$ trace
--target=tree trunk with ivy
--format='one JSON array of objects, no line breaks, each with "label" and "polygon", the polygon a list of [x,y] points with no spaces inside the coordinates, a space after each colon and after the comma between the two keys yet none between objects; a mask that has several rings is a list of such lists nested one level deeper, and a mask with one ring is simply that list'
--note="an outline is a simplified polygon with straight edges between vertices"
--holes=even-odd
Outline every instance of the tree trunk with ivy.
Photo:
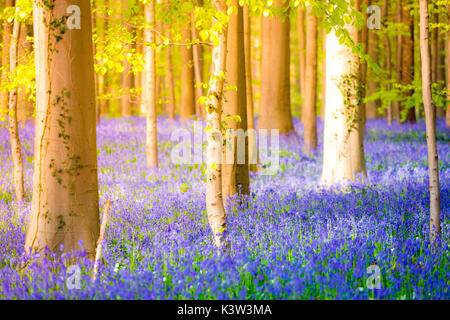
[{"label": "tree trunk with ivy", "polygon": [[[290,28],[289,16],[283,19],[277,15],[276,17],[262,17],[262,67],[260,116],[258,125],[259,129],[268,129],[266,130],[278,129],[281,134],[285,134],[293,131],[294,129],[292,120],[290,98],[290,62],[289,32]],[[288,7],[289,3],[281,0],[276,0],[273,5],[284,10]],[[283,13],[287,15],[288,11]]]},{"label": "tree trunk with ivy", "polygon": [[225,21],[227,13],[227,6],[225,0],[214,0],[213,3],[217,10],[217,19],[215,23],[222,25],[222,32],[216,35],[218,39],[212,51],[212,68],[208,98],[206,103],[207,139],[207,173],[206,200],[208,220],[213,233],[214,243],[217,248],[224,250],[227,246],[226,234],[227,228],[227,218],[223,204],[222,187],[222,147],[223,143],[222,130],[222,106],[227,54],[227,25]]},{"label": "tree trunk with ivy", "polygon": [[[32,208],[26,237],[25,248],[27,252],[31,250],[41,252],[46,247],[57,253],[80,249],[81,243],[91,259],[95,257],[96,244],[99,234],[99,217],[97,167],[95,91],[94,84],[94,70],[90,0],[45,0],[45,7],[43,1],[34,1],[33,6],[36,70],[36,114],[35,149]],[[68,27],[66,8],[73,5],[80,7],[80,29]],[[70,19],[77,18],[76,13]]]},{"label": "tree trunk with ivy", "polygon": [[[361,98],[361,92],[358,71],[360,70],[359,57],[353,53],[351,47],[341,43],[332,30],[327,36],[327,48],[326,67],[327,71],[326,96],[326,111],[324,128],[324,152],[323,159],[322,182],[327,186],[337,183],[345,183],[356,179],[357,173],[366,176],[364,148],[363,144],[364,138],[364,125]],[[353,25],[348,25],[347,29],[352,39],[356,42],[358,35],[358,29]]]},{"label": "tree trunk with ivy", "polygon": [[[11,151],[13,162],[13,171],[14,187],[17,201],[22,202],[24,198],[23,162],[22,160],[21,145],[19,134],[17,111],[18,90],[14,87],[9,94],[9,110],[8,114],[10,135]],[[18,43],[21,26],[21,23],[17,21],[18,7],[16,7],[16,18],[13,24],[13,31],[10,40],[10,68],[11,82],[14,75],[17,64],[18,47]]]},{"label": "tree trunk with ivy", "polygon": [[237,193],[249,195],[249,189],[248,140],[245,136],[247,129],[247,114],[245,68],[244,33],[243,26],[243,8],[239,6],[237,0],[232,0],[230,5],[237,8],[237,12],[233,11],[229,16],[227,36],[227,50],[226,73],[227,85],[234,86],[234,89],[227,90],[224,94],[223,113],[226,124],[225,146],[223,152],[222,179],[222,192],[225,200]]}]

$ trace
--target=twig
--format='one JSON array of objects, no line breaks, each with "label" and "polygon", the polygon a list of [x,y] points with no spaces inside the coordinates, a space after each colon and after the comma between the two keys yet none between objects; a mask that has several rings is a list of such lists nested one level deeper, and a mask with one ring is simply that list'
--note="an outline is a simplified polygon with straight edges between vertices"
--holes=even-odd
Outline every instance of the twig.
[{"label": "twig", "polygon": [[103,213],[102,223],[100,232],[99,237],[97,242],[97,246],[95,260],[93,273],[92,278],[92,282],[94,283],[95,282],[98,270],[99,261],[101,260],[102,248],[102,243],[105,231],[108,218],[109,210],[110,210],[111,202],[109,199],[106,203],[106,206]]}]

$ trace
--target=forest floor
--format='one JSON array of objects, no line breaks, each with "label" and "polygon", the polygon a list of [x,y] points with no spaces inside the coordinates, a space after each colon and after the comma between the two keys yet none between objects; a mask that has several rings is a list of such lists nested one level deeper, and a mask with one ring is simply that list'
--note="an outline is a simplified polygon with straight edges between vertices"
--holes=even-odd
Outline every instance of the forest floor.
[{"label": "forest floor", "polygon": [[[309,157],[302,152],[302,142],[289,136],[281,140],[281,170],[275,176],[251,174],[251,196],[247,205],[231,205],[228,209],[229,233],[231,248],[229,255],[217,256],[212,246],[211,234],[206,218],[204,165],[174,165],[168,155],[175,142],[170,142],[170,131],[182,127],[189,128],[193,123],[172,122],[160,117],[159,126],[160,170],[152,176],[145,167],[145,119],[137,117],[126,119],[103,119],[97,128],[100,207],[110,198],[112,205],[103,251],[104,262],[95,283],[91,284],[92,262],[82,257],[78,265],[81,271],[80,287],[67,286],[67,280],[72,276],[69,256],[31,263],[25,271],[18,270],[24,259],[25,232],[30,209],[34,127],[27,123],[21,131],[24,154],[27,201],[23,207],[14,202],[9,137],[6,128],[0,130],[0,299],[52,299],[73,298],[96,299],[210,299],[356,299],[450,299],[450,133],[442,120],[438,121],[438,147],[440,159],[441,197],[443,236],[441,248],[432,253],[428,240],[429,198],[425,124],[388,126],[383,119],[367,121],[365,148],[369,183],[356,182],[346,188],[325,190],[318,185],[321,169],[323,124],[319,123],[320,142],[317,154]],[[371,285],[378,274],[382,280],[378,290]],[[302,127],[296,122],[296,128],[301,137]]]}]

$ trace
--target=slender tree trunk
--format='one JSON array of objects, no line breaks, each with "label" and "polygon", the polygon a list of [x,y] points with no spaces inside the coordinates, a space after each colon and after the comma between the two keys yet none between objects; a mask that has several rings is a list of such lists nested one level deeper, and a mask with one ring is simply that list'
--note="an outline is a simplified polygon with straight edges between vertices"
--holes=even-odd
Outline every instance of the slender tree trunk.
[{"label": "slender tree trunk", "polygon": [[323,52],[322,65],[322,80],[321,78],[322,83],[321,102],[322,102],[321,107],[321,116],[323,122],[325,118],[326,94],[326,54],[327,56],[326,49],[326,39],[327,37],[326,28],[322,28],[322,48]]},{"label": "slender tree trunk", "polygon": [[[93,50],[92,46],[91,9],[90,0],[61,0],[53,2],[54,6],[50,9],[37,0],[33,4],[37,95],[36,100],[37,105],[36,122],[32,209],[25,242],[26,253],[32,250],[40,252],[46,247],[57,253],[80,250],[80,243],[91,259],[95,257],[96,242],[99,234],[99,219],[96,147],[96,123]],[[66,27],[65,23],[66,10],[69,5],[77,5],[81,10],[81,29],[71,29]],[[48,26],[46,21],[60,21],[61,27]],[[62,37],[58,42],[56,35]]]},{"label": "slender tree trunk", "polygon": [[[167,67],[167,75],[166,79],[169,92],[168,111],[170,119],[174,119],[175,117],[176,103],[175,88],[173,72],[172,55],[172,46],[168,45],[165,50]],[[167,26],[166,31],[166,37],[170,39],[171,35],[170,30],[170,26]],[[166,6],[168,7],[169,3],[168,0],[166,0]]]},{"label": "slender tree trunk", "polygon": [[[439,84],[439,89],[444,91],[445,87],[445,82],[446,78],[445,69],[445,40],[444,35],[440,33],[439,28],[436,28],[437,32],[437,42],[436,71],[436,80]],[[436,118],[445,118],[445,110],[440,107],[436,109]],[[437,14],[437,19],[440,23],[444,22],[439,20],[439,14]]]},{"label": "slender tree trunk", "polygon": [[[26,86],[24,85],[20,87],[17,93],[17,118],[19,122],[25,122],[32,119],[33,111],[33,107],[32,103],[28,99],[28,95],[25,90]],[[33,49],[30,42],[27,42],[27,37],[29,28],[27,24],[21,23],[21,24],[17,49],[18,50],[17,57],[17,61],[24,59],[27,55],[31,53]]]},{"label": "slender tree trunk", "polygon": [[[126,91],[122,96],[121,101],[122,107],[121,111],[123,117],[128,117],[132,115],[132,106],[131,95],[129,92],[133,87],[133,75],[130,73],[131,69],[130,64],[125,56],[124,65],[124,70],[122,73],[122,89]],[[132,44],[127,42],[124,47],[125,55],[130,52],[131,52],[132,48]],[[122,0],[122,11],[128,10],[127,0]],[[132,32],[130,27],[126,27],[128,33]]]},{"label": "slender tree trunk", "polygon": [[245,61],[246,96],[247,114],[248,143],[248,150],[249,170],[255,173],[258,169],[259,160],[258,153],[257,140],[255,128],[254,109],[252,75],[251,31],[251,22],[248,5],[244,5],[243,12],[244,18],[244,39]]},{"label": "slender tree trunk", "polygon": [[[12,30],[12,23],[5,19],[4,18],[3,35],[3,41],[4,47],[3,45],[2,62],[2,66],[5,67],[10,63],[10,45],[11,39],[10,41]],[[9,93],[6,91],[2,91],[0,94],[0,109],[8,110],[9,106]],[[2,83],[9,82],[8,73],[9,72],[5,71],[10,69],[6,67],[2,73]],[[5,0],[5,9],[14,6],[14,0]]]},{"label": "slender tree trunk", "polygon": [[[259,129],[278,129],[281,134],[285,134],[294,130],[291,113],[290,96],[290,87],[289,60],[290,53],[289,44],[289,18],[287,17],[283,20],[279,17],[262,17],[262,68],[260,116],[258,125]],[[288,3],[281,0],[276,0],[273,5],[279,8],[287,8]]]},{"label": "slender tree trunk", "polygon": [[156,97],[156,49],[148,44],[155,44],[155,32],[153,28],[155,27],[155,0],[153,0],[149,3],[145,4],[144,10],[146,26],[144,30],[144,41],[146,45],[144,48],[144,55],[145,65],[144,63],[145,80],[142,100],[145,106],[144,109],[146,113],[146,150],[147,168],[154,168],[158,167],[157,131]]},{"label": "slender tree trunk", "polygon": [[[388,73],[388,77],[387,88],[385,88],[389,91],[391,90],[392,70],[392,66],[391,61],[392,57],[391,40],[389,34],[386,34],[385,37],[386,55],[385,66]],[[386,23],[387,24],[389,20],[389,4],[388,0],[384,0],[383,8],[384,26],[386,29],[387,27]],[[391,102],[387,107],[387,115],[388,125],[392,124],[393,120],[393,106]]]},{"label": "slender tree trunk", "polygon": [[[300,5],[298,11],[298,40],[299,60],[299,64],[300,92],[301,96],[304,102],[305,94],[305,89],[306,79],[305,75],[306,71],[306,57],[305,24],[305,13],[304,9],[302,5]],[[303,109],[301,113],[303,115]]]},{"label": "slender tree trunk", "polygon": [[[398,34],[396,38],[396,47],[397,51],[396,58],[396,64],[395,68],[396,76],[396,83],[399,84],[402,82],[401,68],[402,64],[402,35]],[[396,23],[401,23],[402,21],[402,0],[397,0],[396,7]],[[396,100],[393,104],[393,118],[400,120],[400,102]]]},{"label": "slender tree trunk", "polygon": [[[248,141],[245,136],[247,129],[247,116],[245,66],[244,35],[243,22],[243,8],[238,4],[238,0],[232,0],[230,5],[237,7],[237,13],[233,12],[229,16],[227,39],[227,48],[226,77],[228,85],[236,86],[237,90],[228,90],[225,94],[225,101],[223,104],[224,117],[231,117],[227,122],[227,133],[225,137],[226,144],[223,151],[222,180],[222,193],[225,200],[237,193],[249,195],[249,189],[248,146]],[[241,121],[236,121],[235,116],[239,116]]]},{"label": "slender tree trunk", "polygon": [[[24,198],[23,164],[22,158],[17,115],[17,88],[15,88],[10,92],[9,101],[9,124],[11,148],[13,163],[13,173],[15,193],[17,201],[22,202]],[[14,22],[12,35],[10,41],[10,73],[12,78],[15,71],[17,63],[18,45],[18,41],[21,25],[15,18]],[[18,7],[16,7],[16,19],[18,15]]]},{"label": "slender tree trunk", "polygon": [[[378,45],[378,37],[374,30],[368,30],[368,38],[367,47],[368,47],[367,51],[369,56],[377,63],[379,62],[378,59],[377,47]],[[373,95],[378,89],[378,84],[375,77],[373,70],[368,69],[366,73],[366,77],[365,81],[367,85],[367,96]],[[379,100],[374,100],[372,101],[368,101],[365,106],[366,110],[366,117],[369,118],[374,119],[378,118],[378,109],[380,106]]]},{"label": "slender tree trunk", "polygon": [[[227,229],[227,219],[223,203],[222,190],[222,148],[223,140],[221,132],[222,105],[224,82],[224,78],[220,75],[225,73],[226,67],[227,45],[227,25],[222,25],[222,34],[219,34],[219,44],[213,48],[212,55],[212,65],[211,84],[209,88],[207,106],[207,124],[211,129],[207,131],[207,175],[206,198],[208,220],[212,230],[216,247],[223,249],[227,247],[226,233]],[[213,3],[219,12],[224,15],[227,14],[227,6],[225,0],[213,0]],[[216,24],[221,23],[217,19]]]},{"label": "slender tree trunk", "polygon": [[[331,185],[335,183],[344,183],[355,180],[357,174],[361,173],[366,177],[364,150],[363,143],[364,139],[363,104],[359,103],[357,97],[360,65],[358,56],[353,53],[352,49],[340,43],[333,30],[327,37],[327,64],[326,107],[324,141],[324,148],[322,182],[327,185]],[[352,39],[356,42],[358,37],[358,29],[353,25],[348,25],[347,28]],[[351,0],[347,0],[350,5]]]},{"label": "slender tree trunk", "polygon": [[312,5],[310,4],[307,8],[307,15],[306,32],[308,36],[306,39],[306,62],[305,77],[303,118],[304,126],[304,138],[307,154],[313,154],[311,153],[317,149],[317,126],[316,103],[317,73],[317,37],[318,33],[317,29],[318,25],[318,19],[312,12]]},{"label": "slender tree trunk", "polygon": [[437,239],[441,237],[440,214],[440,196],[438,158],[436,139],[436,110],[433,105],[431,87],[431,64],[430,57],[429,34],[429,29],[428,0],[419,0],[420,8],[420,43],[421,63],[422,85],[423,100],[425,112],[426,131],[427,139],[429,171],[430,208],[430,239],[432,243],[438,244]]},{"label": "slender tree trunk", "polygon": [[[366,119],[366,106],[364,102],[364,98],[366,97],[367,70],[367,64],[365,60],[362,60],[359,67],[360,69],[361,99],[360,103],[362,105],[360,109],[362,116],[364,126],[365,125]],[[358,34],[359,39],[359,43],[364,45],[364,53],[367,54],[368,52],[368,33],[369,31],[366,23],[364,23],[361,29]],[[356,10],[361,11],[364,16],[364,21],[366,22],[368,19],[368,14],[366,9],[369,4],[369,0],[355,0],[355,6]]]},{"label": "slender tree trunk", "polygon": [[[181,91],[180,120],[186,120],[195,114],[195,98],[194,77],[195,79],[193,64],[193,50],[192,46],[186,46],[184,45],[180,47],[182,61],[181,74],[181,84],[182,82]],[[191,23],[189,22],[182,30],[182,36],[184,40],[190,43],[191,41]]]},{"label": "slender tree trunk", "polygon": [[[446,64],[447,84],[447,100],[450,100],[450,30],[447,31],[446,50]],[[446,117],[446,126],[450,128],[450,107],[448,103],[447,102]],[[450,24],[450,14],[448,14],[447,17],[447,24]],[[450,4],[448,5],[447,6],[447,12],[450,12]]]},{"label": "slender tree trunk", "polygon": [[[193,60],[194,68],[195,84],[203,83],[203,48],[201,44],[197,44],[192,47],[193,51]],[[203,86],[195,86],[195,104],[196,114],[204,118],[205,114],[205,111],[201,104],[200,105],[199,99],[204,95],[203,90]],[[192,21],[192,35],[193,39],[198,39],[199,37],[198,31],[195,26],[194,21],[194,14],[193,11],[191,15]],[[199,0],[197,5],[201,6],[203,5],[203,1]]]},{"label": "slender tree trunk", "polygon": [[[409,33],[407,36],[402,36],[402,46],[401,83],[404,85],[412,85],[414,78],[414,29],[413,18],[410,12],[410,0],[402,0],[402,22],[408,27]],[[406,113],[406,121],[412,123],[416,121],[414,108],[410,108],[406,111],[406,107],[404,105],[400,105],[400,111]],[[409,95],[412,95],[414,92],[410,91]]]}]

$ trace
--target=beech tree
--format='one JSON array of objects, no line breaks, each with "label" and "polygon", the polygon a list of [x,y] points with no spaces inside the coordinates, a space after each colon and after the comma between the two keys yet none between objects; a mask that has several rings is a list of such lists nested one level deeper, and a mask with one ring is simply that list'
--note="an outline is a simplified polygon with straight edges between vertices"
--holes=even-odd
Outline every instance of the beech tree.
[{"label": "beech tree", "polygon": [[[402,36],[401,53],[402,51],[401,62],[401,84],[406,86],[411,85],[414,79],[414,22],[413,18],[411,14],[411,7],[412,1],[408,0],[402,0],[401,4],[402,10],[401,17],[403,23],[407,26],[409,31],[407,35]],[[406,121],[412,123],[416,121],[414,108],[408,107],[404,104],[400,104],[400,112],[404,113],[404,117]],[[409,95],[412,95],[412,90],[410,90]]]},{"label": "beech tree", "polygon": [[306,60],[304,84],[304,93],[303,115],[304,129],[304,139],[306,147],[306,153],[311,154],[317,147],[317,118],[316,103],[317,73],[317,55],[318,45],[317,41],[318,31],[318,19],[315,14],[312,13],[312,9],[313,3],[307,6],[306,33],[309,35],[306,39]]},{"label": "beech tree", "polygon": [[25,247],[27,252],[31,250],[40,252],[46,247],[55,252],[79,250],[80,241],[90,257],[94,259],[96,244],[99,234],[99,216],[96,147],[96,122],[93,51],[91,20],[91,8],[89,0],[34,0],[33,5],[37,91],[36,102],[36,122],[32,209],[26,237]]},{"label": "beech tree", "polygon": [[[290,79],[289,72],[290,66],[289,59],[290,55],[289,42],[289,24],[288,12],[284,11],[285,17],[277,16],[262,17],[262,68],[260,114],[258,125],[259,129],[278,129],[281,134],[284,134],[293,131],[293,125],[291,112],[290,95]],[[272,5],[279,9],[288,10],[289,1],[275,0]]]},{"label": "beech tree", "polygon": [[[326,39],[327,52],[326,61],[327,78],[326,89],[326,109],[324,129],[324,152],[323,159],[322,182],[327,185],[331,185],[335,183],[344,183],[349,180],[354,181],[358,173],[366,175],[364,151],[364,133],[363,106],[361,102],[361,92],[358,73],[360,69],[359,58],[348,44],[340,42],[335,31],[331,30]],[[353,43],[357,43],[358,35],[358,30],[354,23],[348,24],[346,28]],[[350,7],[352,0],[346,0]]]},{"label": "beech tree", "polygon": [[144,48],[144,57],[145,63],[144,67],[145,81],[143,85],[143,89],[142,100],[144,105],[144,109],[146,113],[146,150],[147,168],[153,168],[158,167],[157,131],[156,97],[156,64],[155,33],[154,29],[155,25],[155,0],[149,0],[144,4],[145,18],[146,25],[144,31],[144,40],[146,44]]},{"label": "beech tree", "polygon": [[[24,197],[23,165],[20,140],[17,113],[17,88],[14,88],[9,95],[9,111],[8,113],[11,149],[13,164],[13,175],[15,192],[17,201],[22,202]],[[13,75],[17,66],[18,44],[21,24],[18,20],[19,7],[16,7],[16,12],[13,27],[12,34],[10,38],[10,55],[9,53],[10,61],[10,74]]]},{"label": "beech tree", "polygon": [[249,194],[248,140],[245,136],[247,129],[247,115],[245,67],[244,37],[243,20],[243,8],[239,5],[237,0],[232,0],[228,7],[235,9],[229,16],[227,39],[226,78],[229,86],[235,86],[235,90],[226,90],[223,108],[226,124],[225,144],[223,152],[222,179],[222,188],[223,196],[225,200],[236,193]]},{"label": "beech tree", "polygon": [[195,80],[193,61],[193,48],[191,44],[192,39],[191,34],[191,24],[190,17],[186,17],[186,25],[182,27],[182,35],[187,44],[180,47],[182,61],[181,72],[181,84],[182,82],[181,91],[180,114],[180,120],[186,120],[195,114],[195,91],[194,78]]},{"label": "beech tree", "polygon": [[428,155],[429,179],[430,203],[430,241],[437,244],[436,240],[441,237],[440,214],[440,198],[439,175],[439,164],[436,140],[436,109],[433,104],[431,85],[431,65],[429,37],[429,23],[428,0],[419,0],[420,10],[420,43],[421,65],[422,87],[422,93],[425,112],[426,131]]},{"label": "beech tree", "polygon": [[223,203],[222,188],[222,146],[223,142],[222,133],[222,105],[227,55],[227,35],[228,29],[227,6],[225,0],[212,0],[217,11],[215,19],[213,35],[214,45],[212,52],[212,69],[209,89],[206,102],[207,140],[207,171],[206,200],[208,220],[213,233],[215,247],[223,249],[227,247],[226,233],[227,229],[227,219]]}]

